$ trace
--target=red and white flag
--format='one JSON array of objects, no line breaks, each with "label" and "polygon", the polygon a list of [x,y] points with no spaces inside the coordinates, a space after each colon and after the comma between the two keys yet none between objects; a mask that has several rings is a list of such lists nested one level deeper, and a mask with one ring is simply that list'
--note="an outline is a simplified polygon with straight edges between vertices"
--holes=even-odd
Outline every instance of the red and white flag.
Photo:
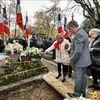
[{"label": "red and white flag", "polygon": [[20,0],[17,0],[16,13],[16,22],[19,27],[23,30],[24,26],[23,28],[23,20],[21,11]]},{"label": "red and white flag", "polygon": [[8,23],[7,15],[6,10],[6,8],[7,7],[3,8],[3,14],[4,22],[3,20],[4,27],[4,31],[6,34],[10,34],[10,31]]},{"label": "red and white flag", "polygon": [[3,19],[4,21],[3,16],[1,12],[1,4],[0,7],[0,34],[3,33],[4,33],[4,28]]},{"label": "red and white flag", "polygon": [[26,38],[28,38],[30,33],[30,30],[28,26],[28,16],[26,14],[26,18],[25,27],[24,25],[25,34]]},{"label": "red and white flag", "polygon": [[63,36],[65,38],[69,36],[69,32],[66,27],[67,22],[67,18],[65,16],[64,19],[64,32],[65,32]]},{"label": "red and white flag", "polygon": [[58,28],[57,26],[58,30],[57,28],[58,34],[60,34],[62,33],[62,27],[61,18],[61,14],[59,12],[58,17]]}]

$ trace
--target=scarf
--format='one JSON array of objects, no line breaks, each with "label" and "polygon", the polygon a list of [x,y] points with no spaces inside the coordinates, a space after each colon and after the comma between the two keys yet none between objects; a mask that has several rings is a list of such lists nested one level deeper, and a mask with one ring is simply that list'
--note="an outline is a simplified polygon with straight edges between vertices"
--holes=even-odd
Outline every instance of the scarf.
[{"label": "scarf", "polygon": [[64,40],[64,38],[62,38],[59,42],[57,41],[54,45],[54,46],[59,52],[60,48],[59,46]]}]

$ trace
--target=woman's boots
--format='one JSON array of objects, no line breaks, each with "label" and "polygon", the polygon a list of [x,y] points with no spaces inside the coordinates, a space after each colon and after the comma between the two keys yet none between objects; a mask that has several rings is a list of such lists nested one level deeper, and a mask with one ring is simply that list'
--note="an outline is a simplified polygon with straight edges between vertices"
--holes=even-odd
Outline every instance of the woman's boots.
[{"label": "woman's boots", "polygon": [[55,78],[57,79],[62,75],[60,74]]}]

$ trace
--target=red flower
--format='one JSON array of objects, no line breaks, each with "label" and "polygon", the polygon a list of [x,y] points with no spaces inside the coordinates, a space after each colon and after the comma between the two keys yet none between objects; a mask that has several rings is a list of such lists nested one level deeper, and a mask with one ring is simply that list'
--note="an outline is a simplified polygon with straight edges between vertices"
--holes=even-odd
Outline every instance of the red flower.
[{"label": "red flower", "polygon": [[100,100],[100,96],[98,96],[97,100]]}]

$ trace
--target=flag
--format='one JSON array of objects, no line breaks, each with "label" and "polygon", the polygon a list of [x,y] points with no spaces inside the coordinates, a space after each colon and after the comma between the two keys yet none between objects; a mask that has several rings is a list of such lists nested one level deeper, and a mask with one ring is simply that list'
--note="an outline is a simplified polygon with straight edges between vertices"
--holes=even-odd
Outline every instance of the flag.
[{"label": "flag", "polygon": [[69,36],[69,31],[67,29],[63,36],[65,38]]},{"label": "flag", "polygon": [[4,34],[4,28],[3,19],[4,21],[3,16],[1,12],[1,4],[0,7],[0,34],[3,38]]},{"label": "flag", "polygon": [[30,30],[28,26],[28,16],[26,14],[26,19],[24,28],[25,32],[26,39],[27,37],[28,39],[30,32]]},{"label": "flag", "polygon": [[59,12],[58,17],[58,30],[57,28],[58,34],[60,34],[62,33],[62,27],[61,18],[61,14]]},{"label": "flag", "polygon": [[7,15],[6,11],[6,7],[4,8],[3,9],[3,13],[4,23],[3,21],[4,27],[4,31],[6,34],[10,34],[10,31],[8,23]]},{"label": "flag", "polygon": [[66,29],[67,19],[68,18],[64,17],[64,31],[66,31]]},{"label": "flag", "polygon": [[19,27],[23,30],[23,20],[21,11],[20,0],[17,0],[16,13],[16,22]]},{"label": "flag", "polygon": [[69,36],[69,32],[66,27],[67,22],[67,18],[65,16],[64,19],[64,32],[65,32],[63,36],[65,38]]}]

